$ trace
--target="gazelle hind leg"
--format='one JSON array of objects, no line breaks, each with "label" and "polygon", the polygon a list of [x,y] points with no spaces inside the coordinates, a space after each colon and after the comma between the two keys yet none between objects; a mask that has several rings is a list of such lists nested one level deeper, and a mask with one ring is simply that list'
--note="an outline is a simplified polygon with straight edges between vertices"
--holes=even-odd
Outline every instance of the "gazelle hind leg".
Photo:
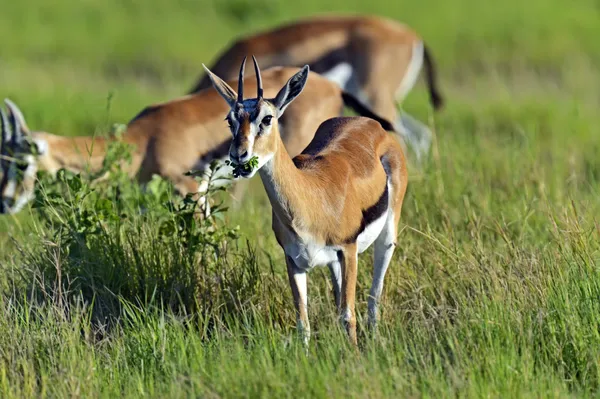
[{"label": "gazelle hind leg", "polygon": [[432,141],[432,132],[427,126],[414,118],[404,111],[400,109],[400,115],[397,119],[396,123],[396,127],[408,145],[412,148],[416,155],[418,163],[421,163],[424,158],[428,155]]},{"label": "gazelle hind leg", "polygon": [[373,279],[368,301],[368,319],[369,327],[375,328],[378,318],[378,306],[381,296],[383,288],[385,276],[391,260],[396,244],[396,239],[397,219],[394,214],[393,208],[390,208],[384,227],[374,243],[374,266]]},{"label": "gazelle hind leg", "polygon": [[340,309],[341,315],[341,320],[347,332],[349,340],[353,345],[357,346],[356,324],[355,303],[355,299],[357,276],[357,249],[356,244],[347,246],[339,257],[341,261],[342,281],[343,281],[341,293],[341,305]]},{"label": "gazelle hind leg", "polygon": [[342,267],[340,261],[336,261],[328,264],[329,269],[331,274],[331,281],[333,286],[333,290],[336,307],[337,311],[340,312],[341,301],[342,279]]},{"label": "gazelle hind leg", "polygon": [[[421,163],[423,159],[429,152],[432,139],[432,132],[427,126],[418,121],[402,110],[400,105],[400,113],[396,121],[396,129],[400,132],[407,143],[413,150],[417,158],[417,162]],[[417,82],[421,70],[423,65],[424,55],[424,46],[422,41],[416,41],[413,46],[409,63],[402,80],[395,94],[395,99],[397,103],[401,104]]]}]

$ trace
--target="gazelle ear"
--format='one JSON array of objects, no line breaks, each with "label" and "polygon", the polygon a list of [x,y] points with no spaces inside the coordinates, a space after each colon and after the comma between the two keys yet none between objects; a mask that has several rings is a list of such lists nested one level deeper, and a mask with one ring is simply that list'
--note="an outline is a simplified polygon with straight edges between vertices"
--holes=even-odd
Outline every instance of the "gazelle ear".
[{"label": "gazelle ear", "polygon": [[6,106],[9,111],[9,117],[11,121],[14,128],[13,134],[15,135],[15,138],[21,138],[23,134],[29,135],[30,131],[27,125],[23,114],[16,104],[9,99],[7,97],[4,101]]},{"label": "gazelle ear", "polygon": [[224,98],[232,109],[236,103],[238,95],[227,83],[213,73],[203,64],[202,65],[209,77],[215,90]]},{"label": "gazelle ear", "polygon": [[299,72],[292,76],[271,102],[278,108],[278,117],[280,117],[288,106],[302,91],[306,84],[309,73],[309,66],[305,65]]}]

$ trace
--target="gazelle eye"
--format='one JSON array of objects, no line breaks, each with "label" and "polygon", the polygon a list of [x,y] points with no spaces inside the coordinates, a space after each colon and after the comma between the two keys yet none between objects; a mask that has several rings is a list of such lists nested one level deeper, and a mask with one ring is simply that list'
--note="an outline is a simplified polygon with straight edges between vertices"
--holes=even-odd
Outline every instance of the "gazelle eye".
[{"label": "gazelle eye", "polygon": [[270,126],[272,120],[272,116],[271,115],[267,115],[262,119],[261,124],[265,126]]}]

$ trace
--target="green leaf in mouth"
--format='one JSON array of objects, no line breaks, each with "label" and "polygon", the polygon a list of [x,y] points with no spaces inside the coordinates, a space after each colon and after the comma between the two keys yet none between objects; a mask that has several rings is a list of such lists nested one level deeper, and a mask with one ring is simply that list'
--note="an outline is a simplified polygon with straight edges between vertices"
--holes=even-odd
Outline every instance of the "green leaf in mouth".
[{"label": "green leaf in mouth", "polygon": [[227,164],[233,167],[233,176],[237,178],[244,173],[249,173],[253,170],[258,166],[258,156],[254,156],[244,164],[237,164],[229,160],[226,161]]}]

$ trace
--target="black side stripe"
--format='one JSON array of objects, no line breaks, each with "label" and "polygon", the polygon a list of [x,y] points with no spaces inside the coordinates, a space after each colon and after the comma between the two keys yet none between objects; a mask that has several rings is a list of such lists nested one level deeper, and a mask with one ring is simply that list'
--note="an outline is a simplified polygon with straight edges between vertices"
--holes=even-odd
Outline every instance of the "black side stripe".
[{"label": "black side stripe", "polygon": [[354,233],[346,239],[344,240],[344,244],[350,244],[356,242],[358,237],[366,228],[369,225],[383,215],[388,208],[389,200],[389,191],[387,181],[382,194],[375,204],[368,208],[362,211],[362,218],[360,226],[355,233]]}]

